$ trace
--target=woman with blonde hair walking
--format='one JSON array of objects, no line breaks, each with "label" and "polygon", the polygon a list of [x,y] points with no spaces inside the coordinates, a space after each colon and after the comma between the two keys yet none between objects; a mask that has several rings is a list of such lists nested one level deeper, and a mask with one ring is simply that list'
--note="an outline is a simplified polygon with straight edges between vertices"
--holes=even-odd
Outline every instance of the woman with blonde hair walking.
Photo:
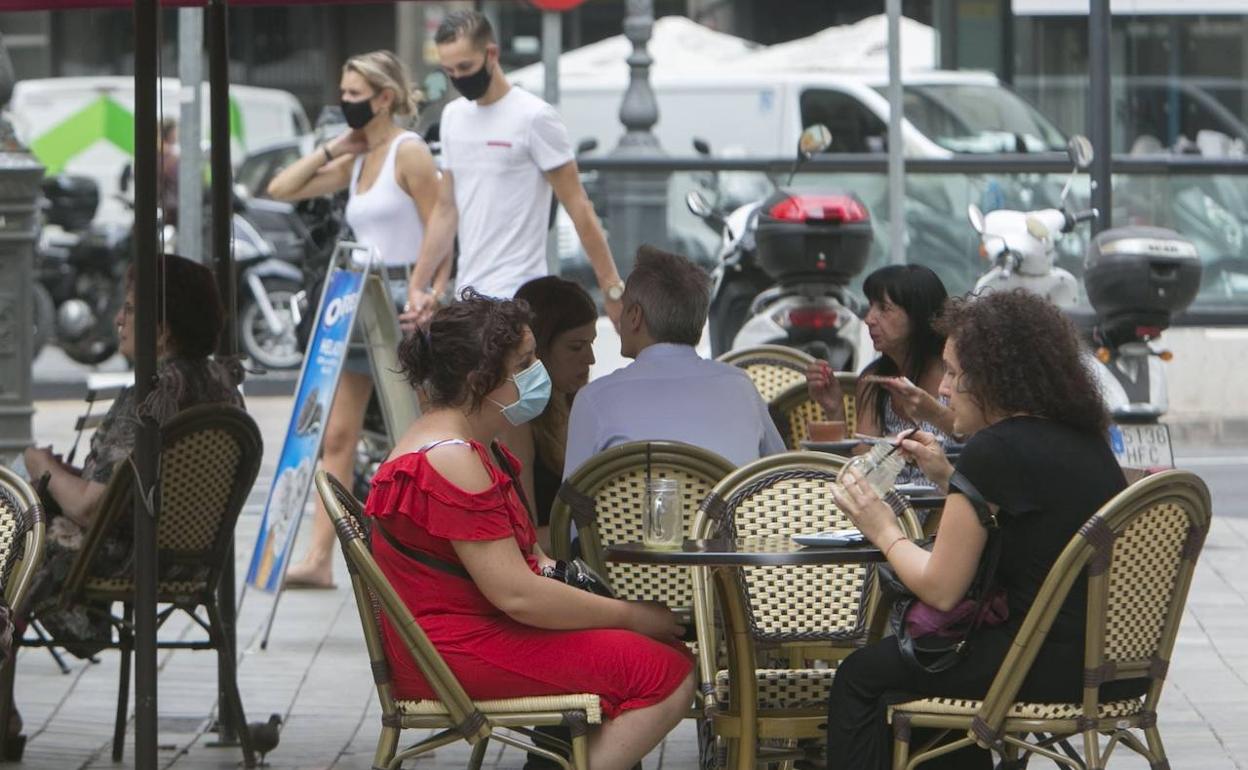
[{"label": "woman with blonde hair walking", "polygon": [[[346,189],[350,193],[345,215],[357,241],[375,248],[394,291],[401,297],[406,291],[406,278],[418,254],[437,195],[438,174],[431,153],[419,135],[401,127],[399,118],[414,118],[419,101],[404,65],[390,51],[376,51],[351,57],[343,66],[340,83],[341,108],[349,129],[286,168],[271,181],[267,192],[277,200],[294,201],[327,195]],[[367,354],[362,345],[352,344],[326,426],[322,460],[324,469],[339,478],[350,479],[365,412],[373,387]],[[302,562],[288,569],[287,587],[333,588],[332,564],[333,528],[318,499],[311,542]],[[447,268],[438,280],[445,283]]]}]

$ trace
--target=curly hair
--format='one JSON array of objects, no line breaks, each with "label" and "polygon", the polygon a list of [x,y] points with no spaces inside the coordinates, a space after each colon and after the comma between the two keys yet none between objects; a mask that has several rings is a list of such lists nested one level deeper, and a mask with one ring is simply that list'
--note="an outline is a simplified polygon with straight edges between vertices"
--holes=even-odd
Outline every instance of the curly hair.
[{"label": "curly hair", "polygon": [[1081,343],[1075,326],[1054,304],[1022,289],[1008,292],[995,292],[979,297],[950,299],[935,327],[954,341],[967,392],[982,410],[1009,415],[1023,413],[1052,420],[1089,433],[1105,433],[1110,421],[1098,385],[1081,355]]},{"label": "curly hair", "polygon": [[436,312],[428,324],[402,340],[398,352],[400,370],[414,390],[424,387],[431,405],[438,407],[469,405],[473,411],[479,409],[486,395],[502,384],[508,375],[506,368],[507,358],[522,341],[531,319],[529,308],[524,301],[488,298],[467,287],[458,301]]}]

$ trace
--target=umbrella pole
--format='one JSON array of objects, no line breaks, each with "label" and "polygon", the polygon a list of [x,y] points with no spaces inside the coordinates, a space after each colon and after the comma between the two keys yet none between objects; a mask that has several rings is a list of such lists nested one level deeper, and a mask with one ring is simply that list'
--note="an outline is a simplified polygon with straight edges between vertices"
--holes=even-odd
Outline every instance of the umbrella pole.
[{"label": "umbrella pole", "polygon": [[[209,46],[211,169],[211,216],[212,254],[218,288],[225,311],[225,321],[218,347],[218,356],[227,357],[237,353],[237,286],[231,241],[232,229],[232,176],[229,113],[229,94],[227,10],[224,0],[212,0],[206,12]],[[224,567],[218,588],[218,597],[223,631],[232,654],[237,654],[237,611],[234,548],[232,543],[227,551]],[[221,688],[231,685],[218,676],[218,736],[220,744],[238,744],[237,719],[230,699]]]},{"label": "umbrella pole", "polygon": [[[153,388],[157,363],[158,286],[157,257],[157,75],[160,49],[158,0],[134,0],[135,74],[135,188],[134,251],[135,333],[136,340],[135,373],[136,403],[143,403]],[[159,432],[154,419],[144,416],[136,433],[133,470],[137,476],[134,486],[134,610],[135,770],[155,770],[157,759],[157,721],[156,586],[157,576],[156,519],[160,507],[158,477]]]}]

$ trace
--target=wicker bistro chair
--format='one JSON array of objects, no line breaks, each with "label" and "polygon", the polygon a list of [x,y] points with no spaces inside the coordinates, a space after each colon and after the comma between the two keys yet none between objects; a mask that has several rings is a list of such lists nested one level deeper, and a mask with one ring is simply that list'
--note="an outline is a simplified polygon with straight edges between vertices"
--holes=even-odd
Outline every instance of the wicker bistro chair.
[{"label": "wicker bistro chair", "polygon": [[[223,623],[218,588],[224,569],[233,569],[232,554],[234,526],[258,473],[264,448],[256,423],[245,411],[229,405],[215,404],[191,407],[179,413],[161,428],[159,512],[156,537],[161,574],[157,586],[157,601],[163,606],[157,614],[157,630],[178,610],[185,613],[208,634],[206,639],[157,640],[158,649],[212,649],[217,652],[219,690],[233,717],[247,768],[256,764],[237,683],[236,659],[232,639]],[[133,474],[128,463],[118,468],[103,494],[81,552],[70,569],[59,598],[61,607],[81,602],[123,603],[122,616],[108,616],[118,637],[109,645],[121,651],[120,681],[112,752],[113,762],[122,758],[128,712],[131,661],[134,643],[133,600],[133,574],[100,575],[95,564],[98,549],[115,529],[127,526],[133,511]],[[24,640],[23,645],[44,646],[47,642]]]},{"label": "wicker bistro chair", "polygon": [[[822,406],[809,397],[804,375],[800,381],[789,386],[774,396],[768,404],[773,419],[788,448],[794,450],[801,449],[801,443],[808,439],[807,421],[826,421],[827,415]],[[836,372],[835,375],[843,391],[843,405],[847,436],[852,436],[856,429],[857,406],[856,401],[857,375],[851,372]]]},{"label": "wicker bistro chair", "polygon": [[[1137,482],[1110,501],[1083,526],[1055,562],[984,700],[929,698],[900,704],[889,710],[894,733],[894,769],[912,768],[928,759],[973,743],[993,748],[1012,760],[1022,754],[1039,754],[1067,767],[1100,770],[1120,742],[1143,756],[1152,768],[1169,768],[1157,724],[1157,708],[1196,563],[1210,525],[1211,505],[1208,489],[1200,478],[1187,471],[1166,471]],[[1085,569],[1089,577],[1083,699],[1073,703],[1023,703],[1014,700],[1034,661],[1052,623],[1075,580]],[[1105,702],[1098,696],[1101,684],[1124,679],[1148,679],[1148,688],[1144,697]],[[961,738],[941,744],[940,739],[910,756],[910,734],[912,727],[940,728]],[[1078,734],[1083,738],[1083,761],[1053,751],[1054,745]],[[1144,731],[1144,742],[1132,731]],[[1100,735],[1110,736],[1104,748]],[[1027,735],[1043,736],[1030,742]]]},{"label": "wicker bistro chair", "polygon": [[582,557],[607,580],[620,598],[658,600],[677,610],[692,611],[692,583],[689,571],[682,567],[605,563],[605,545],[642,541],[645,485],[648,478],[673,478],[679,480],[687,531],[692,531],[694,513],[715,484],[735,469],[731,462],[708,450],[677,441],[628,442],[597,454],[577,469],[560,488],[551,516],[552,551],[555,558],[568,559],[571,553],[572,522],[576,524]]},{"label": "wicker bistro chair", "polygon": [[[729,767],[752,768],[759,759],[753,750],[758,742],[822,737],[834,663],[870,639],[871,617],[879,600],[874,569],[858,563],[832,566],[749,568],[695,572],[695,617],[700,638],[710,638],[715,620],[702,582],[713,578],[720,601],[730,664],[727,670],[717,667],[706,644],[698,655],[704,703],[716,735],[726,741]],[[829,490],[846,459],[825,453],[793,452],[760,459],[726,476],[708,496],[699,510],[694,529],[695,538],[781,536],[854,526],[836,507]],[[901,497],[891,492],[888,498],[909,537],[920,536],[918,519]],[[788,667],[758,667],[760,649],[775,661],[777,648],[788,653]],[[825,662],[822,666],[809,665],[811,660]]]},{"label": "wicker bistro chair", "polygon": [[793,348],[777,345],[761,345],[729,351],[719,356],[717,360],[745,370],[755,385],[764,401],[770,402],[780,393],[797,383],[805,384],[807,367],[816,360],[806,352]]},{"label": "wicker bistro chair", "polygon": [[[469,767],[476,770],[481,766],[489,738],[497,738],[500,742],[548,757],[567,769],[588,770],[587,726],[602,723],[600,700],[594,693],[481,701],[471,700],[372,557],[362,505],[333,477],[320,470],[316,475],[316,487],[335,528],[346,559],[382,712],[382,727],[373,762],[373,770],[397,770],[404,761],[461,739],[473,746]],[[389,664],[383,646],[380,619],[383,612],[401,636],[415,663],[438,696],[437,700],[404,701],[393,698]],[[498,730],[504,728],[538,739],[530,727],[562,725],[572,728],[571,763],[547,747],[561,742],[541,735],[544,745],[530,744]],[[409,748],[396,753],[399,735],[402,729],[436,729],[441,731]]]},{"label": "wicker bistro chair", "polygon": [[[7,468],[0,465],[0,586],[5,604],[10,608],[12,620],[22,616],[35,569],[41,564],[43,556],[45,528],[44,514],[35,492],[22,478]],[[0,732],[0,746],[7,747],[7,728],[13,705],[12,700],[15,676],[15,650],[0,664]],[[0,760],[6,758],[4,748],[0,748]]]}]

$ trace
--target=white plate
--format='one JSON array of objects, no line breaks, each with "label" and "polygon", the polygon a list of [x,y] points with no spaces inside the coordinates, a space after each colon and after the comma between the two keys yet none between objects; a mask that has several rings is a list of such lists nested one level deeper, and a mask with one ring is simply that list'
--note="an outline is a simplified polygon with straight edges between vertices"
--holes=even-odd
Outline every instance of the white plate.
[{"label": "white plate", "polygon": [[814,546],[836,546],[855,545],[867,542],[865,538],[858,529],[841,529],[839,530],[830,530],[817,533],[793,535],[792,539],[801,545]]}]

